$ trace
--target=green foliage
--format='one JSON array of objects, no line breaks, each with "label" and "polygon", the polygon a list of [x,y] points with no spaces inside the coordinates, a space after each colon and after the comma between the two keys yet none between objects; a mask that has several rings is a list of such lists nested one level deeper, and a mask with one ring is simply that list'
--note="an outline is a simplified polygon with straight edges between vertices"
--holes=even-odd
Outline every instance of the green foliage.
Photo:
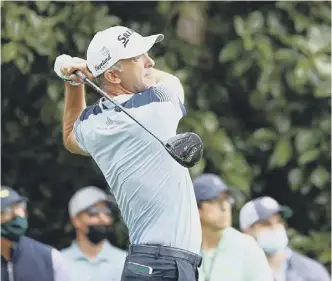
[{"label": "green foliage", "polygon": [[[63,105],[63,84],[53,72],[53,64],[57,55],[63,53],[84,58],[87,45],[96,31],[117,24],[126,25],[143,33],[164,32],[165,41],[151,51],[159,68],[173,72],[180,78],[185,88],[187,102],[188,116],[181,122],[180,131],[193,130],[202,136],[205,146],[204,159],[190,171],[193,177],[205,171],[219,173],[227,184],[237,187],[247,199],[267,193],[293,209],[294,215],[288,224],[297,231],[292,234],[293,246],[329,265],[330,257],[326,245],[330,245],[330,155],[331,105],[330,6],[328,2],[282,2],[258,3],[204,2],[195,4],[187,2],[142,2],[138,4],[122,2],[61,2],[39,1],[35,2],[2,2],[2,120],[2,183],[21,187],[20,191],[30,197],[31,235],[59,247],[69,244],[71,232],[67,211],[67,201],[74,191],[83,185],[92,184],[108,189],[98,168],[91,159],[72,155],[63,149],[61,138],[61,117]],[[126,247],[125,229],[121,221],[117,223],[116,244]],[[91,103],[99,97],[90,91],[87,97]]]}]

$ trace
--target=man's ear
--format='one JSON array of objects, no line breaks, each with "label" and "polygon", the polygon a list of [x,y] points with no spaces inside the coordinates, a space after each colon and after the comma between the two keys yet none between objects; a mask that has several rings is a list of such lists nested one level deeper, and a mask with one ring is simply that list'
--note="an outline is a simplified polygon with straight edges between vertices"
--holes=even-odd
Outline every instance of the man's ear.
[{"label": "man's ear", "polygon": [[82,226],[82,224],[78,216],[74,216],[70,218],[70,220],[72,224],[75,229],[83,227]]},{"label": "man's ear", "polygon": [[198,202],[197,206],[198,204],[198,208],[200,219],[203,215],[202,203],[203,204],[202,202]]},{"label": "man's ear", "polygon": [[120,79],[118,74],[117,72],[113,70],[109,70],[104,73],[104,78],[109,82],[113,84],[119,84],[121,83],[121,79]]}]

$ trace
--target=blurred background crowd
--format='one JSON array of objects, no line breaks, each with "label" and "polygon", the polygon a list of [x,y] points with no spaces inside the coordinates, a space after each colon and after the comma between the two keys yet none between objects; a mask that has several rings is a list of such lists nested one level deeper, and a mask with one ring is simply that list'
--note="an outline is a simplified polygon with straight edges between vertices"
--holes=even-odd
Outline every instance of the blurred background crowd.
[{"label": "blurred background crowd", "polygon": [[[60,249],[70,246],[74,233],[68,210],[69,200],[75,192],[84,186],[96,186],[109,193],[108,187],[99,169],[91,159],[73,155],[63,148],[61,132],[61,115],[63,107],[63,82],[58,79],[53,71],[54,59],[62,53],[84,58],[87,46],[95,32],[117,24],[127,26],[143,34],[163,33],[166,39],[152,50],[151,55],[160,69],[173,73],[182,81],[185,91],[188,116],[181,121],[181,131],[193,131],[201,136],[205,144],[204,159],[190,171],[193,179],[204,173],[218,174],[232,191],[233,200],[233,228],[240,229],[239,211],[247,201],[263,196],[269,196],[291,209],[292,215],[286,220],[290,244],[293,249],[320,262],[330,271],[331,253],[331,146],[331,5],[330,1],[310,2],[250,2],[178,2],[52,2],[48,1],[30,2],[13,2],[1,1],[1,45],[2,89],[1,106],[2,129],[1,134],[1,184],[14,187],[21,195],[28,197],[28,236]],[[128,244],[127,230],[116,210],[113,214],[113,229],[108,238],[113,245],[126,251]],[[88,101],[93,104],[100,96],[87,89]]]}]

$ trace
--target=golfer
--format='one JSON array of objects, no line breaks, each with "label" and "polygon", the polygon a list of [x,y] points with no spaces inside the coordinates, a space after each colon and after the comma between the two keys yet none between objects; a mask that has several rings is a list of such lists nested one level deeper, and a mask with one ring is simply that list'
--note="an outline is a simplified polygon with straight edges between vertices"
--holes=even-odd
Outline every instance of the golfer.
[{"label": "golfer", "polygon": [[54,69],[60,78],[65,79],[65,101],[63,119],[63,141],[66,148],[73,153],[91,156],[100,168],[115,197],[129,231],[130,245],[121,280],[176,280],[187,281],[198,280],[198,268],[201,262],[200,252],[201,238],[201,230],[199,216],[192,183],[188,169],[177,163],[155,139],[109,101],[102,98],[96,105],[86,106],[84,85],[73,73],[78,69],[91,79],[95,78],[102,89],[124,107],[134,117],[162,140],[166,140],[176,135],[178,123],[185,114],[184,99],[184,90],[179,80],[174,76],[154,68],[155,63],[148,53],[152,46],[164,38],[162,34],[145,37],[126,27],[117,26],[98,32],[93,38],[88,47],[87,54],[87,61],[65,55],[59,56],[55,62]]}]

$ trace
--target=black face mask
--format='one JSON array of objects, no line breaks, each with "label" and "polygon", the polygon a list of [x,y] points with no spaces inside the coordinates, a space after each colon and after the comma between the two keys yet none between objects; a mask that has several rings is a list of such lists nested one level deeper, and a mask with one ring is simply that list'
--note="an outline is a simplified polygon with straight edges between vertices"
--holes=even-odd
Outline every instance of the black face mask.
[{"label": "black face mask", "polygon": [[104,225],[90,225],[89,227],[88,225],[88,230],[87,237],[91,243],[96,244],[97,244],[108,237],[108,236],[111,232],[111,230],[110,226]]},{"label": "black face mask", "polygon": [[27,219],[19,216],[16,216],[16,217],[9,221],[1,224],[1,236],[8,239],[9,240],[14,242],[18,242],[21,237],[26,233],[28,226],[28,224]]}]

